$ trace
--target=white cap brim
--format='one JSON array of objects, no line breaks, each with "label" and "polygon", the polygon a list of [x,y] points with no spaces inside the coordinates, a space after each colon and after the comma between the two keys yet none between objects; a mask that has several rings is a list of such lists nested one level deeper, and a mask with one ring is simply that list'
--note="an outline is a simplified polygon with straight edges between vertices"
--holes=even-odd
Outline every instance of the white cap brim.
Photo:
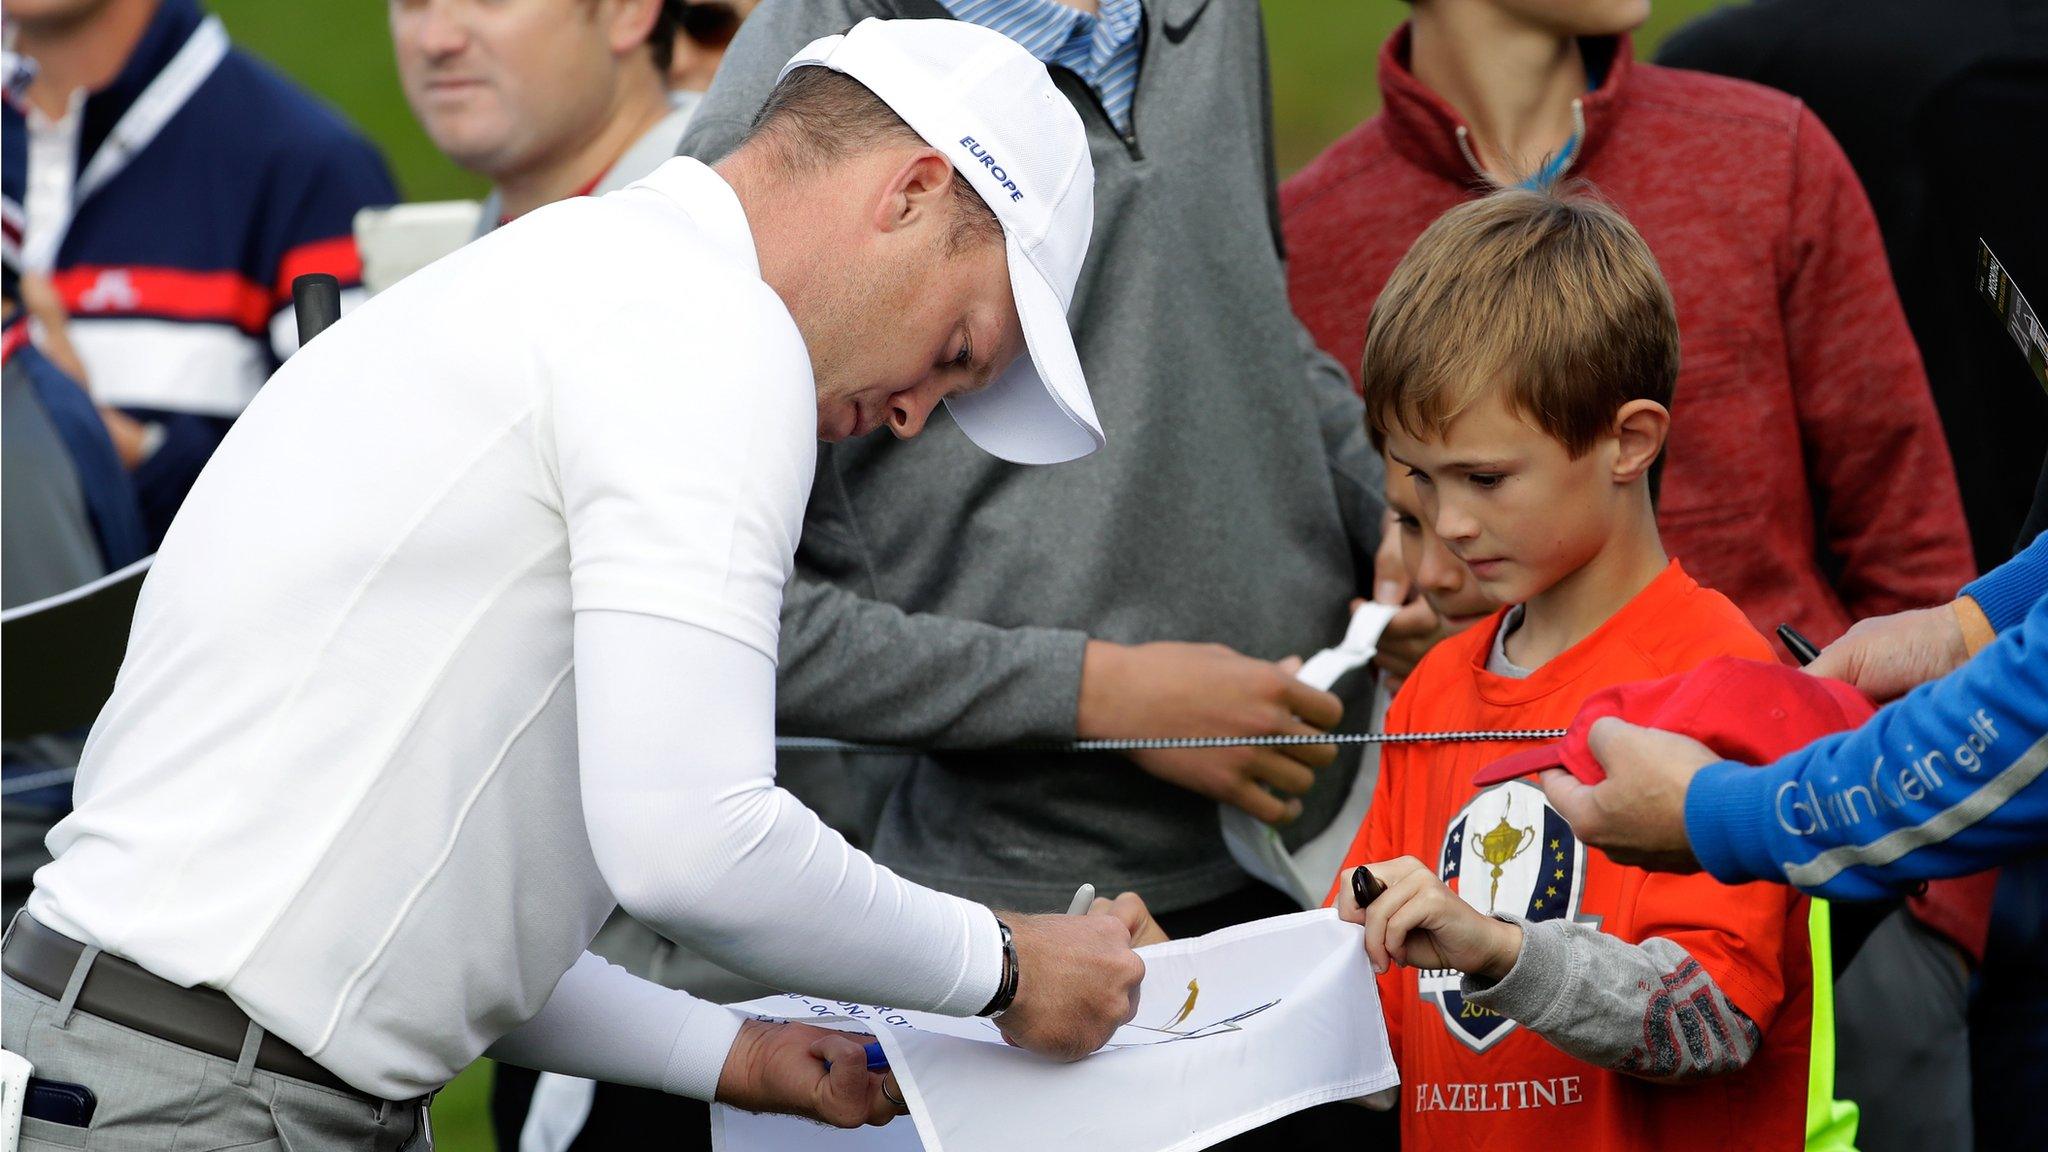
[{"label": "white cap brim", "polygon": [[1060,296],[1005,229],[1005,240],[1009,277],[1027,349],[993,383],[977,392],[947,398],[946,404],[956,424],[977,446],[1001,459],[1018,464],[1052,464],[1082,458],[1104,445],[1105,439],[1088,390]]}]

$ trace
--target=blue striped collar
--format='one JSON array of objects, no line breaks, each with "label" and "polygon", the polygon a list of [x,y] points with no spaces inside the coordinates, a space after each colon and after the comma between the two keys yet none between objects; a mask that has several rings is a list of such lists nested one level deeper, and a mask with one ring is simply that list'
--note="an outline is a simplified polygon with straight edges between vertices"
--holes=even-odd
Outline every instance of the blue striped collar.
[{"label": "blue striped collar", "polygon": [[1091,88],[1120,132],[1127,132],[1138,70],[1143,14],[1141,0],[1099,0],[1099,11],[1092,15],[1058,0],[939,0],[955,18],[981,25],[1011,38],[1044,63],[1067,68]]},{"label": "blue striped collar", "polygon": [[1142,21],[1141,0],[1100,0],[1098,13],[1092,15],[1059,0],[939,0],[954,17],[984,26],[1010,37],[1042,61],[1051,63],[1078,33],[1089,41],[1091,63],[1101,67],[1114,56],[1118,48],[1134,40]]}]

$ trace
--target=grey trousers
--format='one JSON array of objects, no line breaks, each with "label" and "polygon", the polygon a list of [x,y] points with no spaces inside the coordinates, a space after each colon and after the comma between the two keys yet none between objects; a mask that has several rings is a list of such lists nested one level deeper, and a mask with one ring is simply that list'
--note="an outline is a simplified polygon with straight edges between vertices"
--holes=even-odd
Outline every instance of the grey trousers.
[{"label": "grey trousers", "polygon": [[66,1015],[58,1003],[9,979],[0,978],[0,1047],[27,1058],[39,1078],[85,1085],[98,1098],[90,1127],[74,1128],[34,1119],[23,1120],[22,1152],[75,1148],[119,1152],[359,1152],[432,1152],[425,1103],[383,1106],[354,1095],[251,1068],[239,1074],[237,1065],[75,1010]]},{"label": "grey trousers", "polygon": [[1966,968],[1960,954],[1945,938],[1923,926],[1902,908],[1880,923],[1836,985],[1837,1097],[1855,1100],[1861,1110],[1856,1143],[1863,1152],[1931,1152],[1972,1147],[1972,1110]]}]

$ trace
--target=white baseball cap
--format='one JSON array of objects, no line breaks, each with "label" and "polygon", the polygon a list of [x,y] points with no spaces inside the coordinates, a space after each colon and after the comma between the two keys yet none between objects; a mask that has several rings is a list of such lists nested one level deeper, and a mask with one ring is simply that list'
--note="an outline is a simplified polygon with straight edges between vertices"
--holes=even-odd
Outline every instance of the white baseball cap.
[{"label": "white baseball cap", "polygon": [[1028,350],[987,388],[945,401],[956,423],[980,448],[1008,461],[1027,464],[1057,463],[1085,456],[1105,443],[1066,319],[1092,230],[1094,173],[1083,123],[1042,64],[1007,36],[962,20],[889,20],[868,18],[845,33],[815,40],[788,61],[777,80],[798,68],[818,65],[844,74],[862,83],[962,172],[1003,225],[1009,275]]}]

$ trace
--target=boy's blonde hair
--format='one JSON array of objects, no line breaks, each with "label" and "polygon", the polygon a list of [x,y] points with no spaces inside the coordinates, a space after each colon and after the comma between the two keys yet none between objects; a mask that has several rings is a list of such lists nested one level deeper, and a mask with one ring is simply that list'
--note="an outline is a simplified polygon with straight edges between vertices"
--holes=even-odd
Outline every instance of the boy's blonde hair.
[{"label": "boy's blonde hair", "polygon": [[1376,448],[1395,426],[1416,438],[1439,439],[1458,416],[1490,390],[1500,389],[1509,407],[1578,456],[1610,429],[1617,410],[1631,399],[1651,399],[1669,408],[1679,368],[1679,338],[1671,294],[1645,241],[1617,210],[1587,195],[1515,188],[1502,190],[1445,212],[1419,237],[1393,272],[1372,311],[1362,367],[1367,421]]}]

